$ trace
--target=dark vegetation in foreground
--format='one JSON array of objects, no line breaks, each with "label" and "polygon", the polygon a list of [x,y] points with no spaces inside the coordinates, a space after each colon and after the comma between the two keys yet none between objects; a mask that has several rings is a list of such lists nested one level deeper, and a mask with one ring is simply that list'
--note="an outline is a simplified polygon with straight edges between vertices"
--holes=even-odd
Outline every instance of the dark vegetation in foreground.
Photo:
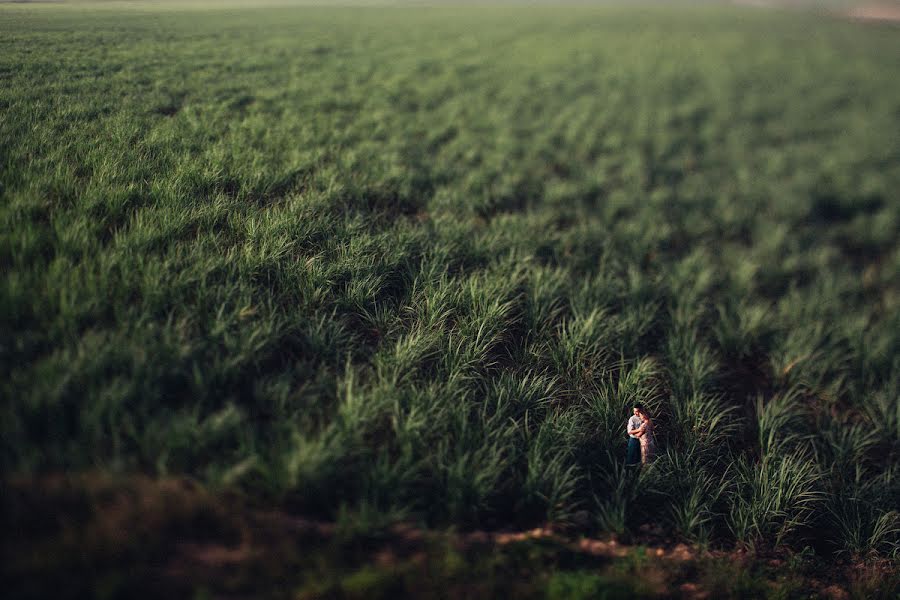
[{"label": "dark vegetation in foreground", "polygon": [[335,523],[316,522],[253,504],[252,499],[236,494],[213,494],[187,478],[112,477],[96,474],[13,480],[6,490],[7,522],[2,572],[6,596],[16,598],[218,598],[365,599],[430,598],[453,599],[488,598],[536,598],[568,600],[679,598],[702,600],[733,598],[849,598],[894,600],[900,577],[889,561],[831,563],[810,552],[701,551],[683,544],[675,544],[662,533],[644,533],[647,544],[626,545],[540,528],[524,532],[428,531],[403,522],[381,527],[350,513],[341,514]]},{"label": "dark vegetation in foreground", "polygon": [[[792,549],[829,559],[897,559],[900,542],[900,402],[900,251],[898,245],[900,170],[900,38],[894,28],[743,10],[501,9],[298,9],[171,11],[140,5],[133,9],[18,6],[0,7],[0,239],[2,344],[0,348],[0,465],[18,476],[95,470],[191,475],[214,489],[240,490],[264,504],[323,521],[355,518],[376,530],[399,520],[464,529],[554,525],[628,541],[648,522],[677,538],[711,548]],[[639,400],[657,416],[662,456],[636,478],[622,470],[626,409]]]}]

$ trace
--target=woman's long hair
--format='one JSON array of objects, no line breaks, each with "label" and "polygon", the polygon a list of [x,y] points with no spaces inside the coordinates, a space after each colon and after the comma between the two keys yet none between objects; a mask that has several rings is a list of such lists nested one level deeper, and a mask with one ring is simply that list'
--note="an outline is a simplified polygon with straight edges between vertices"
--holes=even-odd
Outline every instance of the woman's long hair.
[{"label": "woman's long hair", "polygon": [[637,404],[632,407],[638,410],[640,415],[643,420],[650,421],[652,424],[652,419],[642,404]]}]

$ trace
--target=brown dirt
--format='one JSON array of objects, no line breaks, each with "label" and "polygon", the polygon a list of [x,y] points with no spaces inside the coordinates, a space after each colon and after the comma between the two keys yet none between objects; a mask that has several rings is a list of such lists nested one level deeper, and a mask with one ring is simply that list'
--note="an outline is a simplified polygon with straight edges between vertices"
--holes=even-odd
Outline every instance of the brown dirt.
[{"label": "brown dirt", "polygon": [[872,4],[865,4],[850,9],[847,13],[848,17],[857,21],[875,21],[896,23],[900,21],[900,3],[876,3]]},{"label": "brown dirt", "polygon": [[[862,22],[879,23],[895,23],[900,22],[900,1],[875,1],[877,2],[862,3],[849,9],[840,10],[820,9],[827,13],[833,14],[841,18],[847,18]],[[764,9],[820,10],[816,3],[809,0],[732,0],[732,3],[741,6]]]},{"label": "brown dirt", "polygon": [[891,22],[895,23],[900,22],[900,4],[896,3],[889,4],[885,3],[877,3],[873,4],[867,4],[856,7],[847,12],[847,16],[854,20],[872,22]]}]

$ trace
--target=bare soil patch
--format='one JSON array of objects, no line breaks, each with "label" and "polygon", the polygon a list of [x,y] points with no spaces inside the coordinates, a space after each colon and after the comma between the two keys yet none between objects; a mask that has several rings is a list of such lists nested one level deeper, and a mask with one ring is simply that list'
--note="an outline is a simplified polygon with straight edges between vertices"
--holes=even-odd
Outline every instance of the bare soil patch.
[{"label": "bare soil patch", "polygon": [[852,19],[862,21],[892,22],[895,23],[900,22],[900,4],[866,4],[855,8],[848,11],[847,16]]}]

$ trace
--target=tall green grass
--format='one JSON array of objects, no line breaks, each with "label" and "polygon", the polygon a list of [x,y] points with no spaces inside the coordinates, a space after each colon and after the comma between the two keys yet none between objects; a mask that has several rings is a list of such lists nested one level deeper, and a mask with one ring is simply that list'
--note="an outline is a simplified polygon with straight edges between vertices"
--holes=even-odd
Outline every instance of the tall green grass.
[{"label": "tall green grass", "polygon": [[[825,554],[897,557],[900,316],[898,42],[895,30],[804,15],[725,8],[517,7],[352,9],[286,7],[170,10],[160,6],[82,6],[0,6],[0,391],[0,466],[25,475],[76,469],[190,474],[213,486],[234,487],[304,514],[365,529],[402,519],[438,526],[506,528],[551,522],[594,533],[638,534],[642,525],[657,524],[680,538],[715,545],[808,545]],[[639,401],[656,417],[660,457],[638,474],[623,468],[626,418]]]}]

